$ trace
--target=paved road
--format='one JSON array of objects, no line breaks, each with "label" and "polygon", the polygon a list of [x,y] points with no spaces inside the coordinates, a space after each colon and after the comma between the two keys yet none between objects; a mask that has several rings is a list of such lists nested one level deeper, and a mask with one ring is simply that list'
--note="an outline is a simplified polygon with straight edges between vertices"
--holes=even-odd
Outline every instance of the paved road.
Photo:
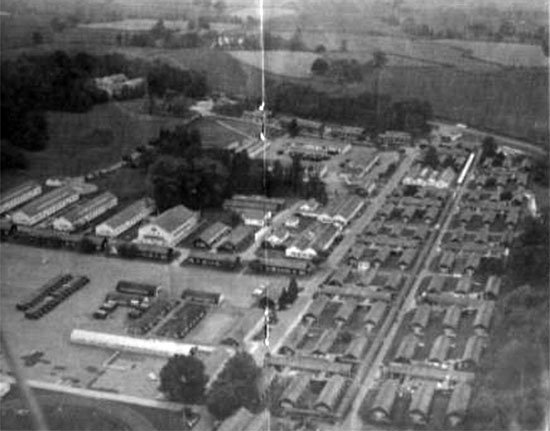
[{"label": "paved road", "polygon": [[397,299],[395,307],[392,311],[398,315],[393,318],[389,332],[381,330],[381,334],[379,334],[384,340],[375,360],[369,368],[358,392],[353,402],[351,410],[341,428],[352,431],[361,430],[365,428],[363,423],[358,414],[361,405],[366,394],[373,384],[377,377],[384,358],[392,343],[398,329],[402,323],[405,315],[414,305],[417,291],[428,267],[430,262],[435,256],[437,249],[448,226],[452,218],[453,211],[466,189],[466,185],[469,177],[474,170],[479,158],[476,156],[466,179],[453,195],[452,199],[449,201],[439,219],[443,220],[438,230],[433,230],[418,259],[411,273],[413,275],[410,280],[404,287],[403,295]]},{"label": "paved road", "polygon": [[344,238],[331,254],[327,261],[331,267],[336,268],[352,245],[355,243],[357,235],[363,231],[373,219],[375,215],[384,203],[386,198],[394,189],[399,183],[403,177],[410,168],[418,153],[418,149],[412,147],[400,164],[396,171],[377,196],[369,202],[366,210],[360,217],[349,229]]},{"label": "paved road", "polygon": [[[497,142],[526,152],[536,156],[548,156],[548,149],[542,147],[538,145],[533,144],[526,141],[494,133],[472,128],[468,127],[464,132],[478,137],[478,138],[482,139],[488,136],[493,137]],[[439,120],[429,121],[429,125],[446,126],[455,125],[452,123]]]}]

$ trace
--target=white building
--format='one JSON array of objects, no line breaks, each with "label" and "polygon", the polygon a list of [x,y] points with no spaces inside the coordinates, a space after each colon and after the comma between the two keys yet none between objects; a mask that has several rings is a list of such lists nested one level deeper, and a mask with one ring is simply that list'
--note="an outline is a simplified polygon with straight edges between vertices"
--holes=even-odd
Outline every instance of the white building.
[{"label": "white building", "polygon": [[63,187],[49,192],[29,203],[14,213],[12,219],[16,224],[27,225],[34,225],[52,215],[71,204],[79,200],[79,195],[75,190],[70,187]]},{"label": "white building", "polygon": [[148,198],[144,198],[135,202],[96,227],[95,231],[96,235],[114,238],[134,226],[152,213],[155,207],[153,201]]},{"label": "white building", "polygon": [[26,202],[42,193],[42,189],[41,185],[33,181],[29,181],[9,190],[0,197],[0,214],[4,213]]},{"label": "white building", "polygon": [[118,204],[118,200],[116,196],[109,192],[105,192],[88,201],[76,206],[60,217],[56,218],[53,222],[54,229],[62,231],[73,231],[101,215]]},{"label": "white building", "polygon": [[188,209],[181,204],[166,211],[150,223],[139,228],[137,241],[145,243],[174,246],[187,236],[197,224],[199,219],[199,214]]},{"label": "white building", "polygon": [[250,226],[263,227],[267,225],[272,217],[272,213],[269,211],[251,209],[247,210],[244,210],[239,213],[243,219],[245,225]]}]

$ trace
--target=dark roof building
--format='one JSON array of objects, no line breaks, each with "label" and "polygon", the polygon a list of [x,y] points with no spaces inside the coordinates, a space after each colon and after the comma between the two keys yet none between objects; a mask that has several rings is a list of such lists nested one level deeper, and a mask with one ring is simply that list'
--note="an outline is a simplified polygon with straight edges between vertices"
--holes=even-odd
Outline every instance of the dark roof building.
[{"label": "dark roof building", "polygon": [[326,355],[336,340],[338,334],[338,330],[334,328],[329,329],[324,331],[314,347],[312,348],[311,353],[315,355]]},{"label": "dark roof building", "polygon": [[410,324],[411,328],[415,333],[419,334],[423,332],[426,328],[429,322],[430,318],[431,307],[427,304],[422,304],[417,307],[414,314]]},{"label": "dark roof building", "polygon": [[433,363],[440,364],[444,363],[447,358],[447,355],[451,347],[451,338],[445,335],[439,335],[435,340],[431,349],[428,357],[428,361]]},{"label": "dark roof building", "polygon": [[476,335],[472,335],[474,336],[469,337],[465,346],[461,360],[457,365],[457,368],[461,370],[475,370],[480,362],[481,356],[483,352],[485,342],[483,337]]},{"label": "dark roof building", "polygon": [[254,230],[251,226],[239,225],[238,227],[231,231],[229,235],[223,244],[218,249],[222,251],[232,252],[236,252],[242,248],[253,238]]},{"label": "dark roof building", "polygon": [[334,375],[326,383],[322,391],[314,404],[314,409],[318,411],[330,413],[335,411],[342,394],[347,384],[347,379],[339,375]]},{"label": "dark roof building", "polygon": [[345,324],[349,319],[355,310],[357,306],[357,302],[353,299],[348,299],[340,306],[334,318],[335,322],[338,324]]},{"label": "dark roof building", "polygon": [[361,358],[365,350],[369,343],[369,338],[365,336],[361,335],[357,337],[349,344],[340,360],[346,360],[359,361]]},{"label": "dark roof building", "polygon": [[295,408],[299,399],[301,395],[307,388],[309,386],[310,380],[309,376],[306,374],[300,374],[297,378],[293,379],[289,385],[283,392],[279,401],[279,405],[283,408]]},{"label": "dark roof building", "polygon": [[388,306],[386,302],[377,301],[372,304],[370,309],[364,320],[364,324],[373,328],[379,325],[386,313]]},{"label": "dark roof building", "polygon": [[409,408],[409,416],[412,422],[417,425],[424,425],[428,422],[430,410],[435,392],[435,386],[433,382],[424,382],[416,389],[412,395],[412,399]]},{"label": "dark roof building", "polygon": [[389,422],[393,407],[398,395],[399,384],[397,380],[386,380],[381,386],[375,398],[370,410],[371,419],[376,422]]},{"label": "dark roof building", "polygon": [[463,420],[468,408],[472,394],[472,390],[470,385],[466,383],[463,383],[456,386],[453,391],[450,398],[446,413],[446,417],[448,424],[452,427],[456,427]]},{"label": "dark roof building", "polygon": [[415,335],[411,333],[406,335],[402,340],[398,348],[394,357],[394,361],[398,362],[409,363],[413,357],[416,351],[416,348],[418,344],[418,339]]},{"label": "dark roof building", "polygon": [[452,335],[456,333],[460,321],[461,315],[461,308],[456,305],[452,305],[446,309],[445,315],[443,321],[443,326],[444,330],[448,335]]},{"label": "dark roof building", "polygon": [[495,275],[491,275],[488,280],[485,287],[484,291],[484,295],[485,299],[490,300],[496,300],[499,296],[501,284],[501,279]]},{"label": "dark roof building", "polygon": [[221,222],[215,222],[201,233],[197,239],[193,243],[195,247],[206,248],[210,248],[218,241],[223,237],[227,235],[231,232],[231,228],[223,223]]},{"label": "dark roof building", "polygon": [[492,301],[484,301],[478,309],[474,321],[473,326],[476,333],[480,335],[487,335],[492,321],[495,308],[495,303]]},{"label": "dark roof building", "polygon": [[315,321],[319,318],[326,305],[330,302],[326,296],[322,295],[315,298],[308,308],[303,317],[307,320],[308,319]]}]

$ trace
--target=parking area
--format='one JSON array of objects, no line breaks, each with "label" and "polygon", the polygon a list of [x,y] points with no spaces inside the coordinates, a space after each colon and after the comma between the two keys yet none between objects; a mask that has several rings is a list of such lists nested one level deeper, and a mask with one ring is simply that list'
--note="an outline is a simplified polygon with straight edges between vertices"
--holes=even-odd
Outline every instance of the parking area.
[{"label": "parking area", "polygon": [[[135,260],[111,259],[93,255],[85,255],[58,250],[41,249],[6,243],[2,246],[1,272],[1,321],[4,332],[14,351],[15,357],[19,359],[28,378],[83,387],[96,380],[104,362],[112,355],[113,351],[71,344],[69,339],[72,329],[80,328],[120,334],[124,333],[125,313],[115,312],[105,320],[93,320],[93,313],[120,279],[163,285],[171,296],[177,299],[185,288],[220,293],[224,296],[227,306],[249,307],[253,300],[251,293],[265,279],[261,276],[217,271],[206,271],[200,267],[179,267],[156,264]],[[58,274],[67,272],[86,275],[91,279],[89,285],[74,294],[38,321],[26,319],[22,313],[16,310],[17,302]],[[146,358],[125,367],[130,371],[141,374],[143,380],[147,379],[147,373],[165,361],[154,358]],[[143,395],[143,388],[136,384],[125,385],[126,374],[119,371],[121,391],[130,395]],[[9,372],[4,357],[0,358],[0,372]],[[190,335],[206,334],[198,326]],[[150,389],[157,385],[150,382],[146,387]],[[35,330],[38,324],[42,330]]]}]

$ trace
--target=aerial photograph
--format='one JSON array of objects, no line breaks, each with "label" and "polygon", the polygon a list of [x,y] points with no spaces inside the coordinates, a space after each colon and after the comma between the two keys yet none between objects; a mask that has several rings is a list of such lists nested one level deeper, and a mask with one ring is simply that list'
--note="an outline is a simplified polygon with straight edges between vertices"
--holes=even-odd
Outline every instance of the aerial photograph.
[{"label": "aerial photograph", "polygon": [[19,431],[550,431],[550,223],[549,0],[0,0],[0,430]]}]

